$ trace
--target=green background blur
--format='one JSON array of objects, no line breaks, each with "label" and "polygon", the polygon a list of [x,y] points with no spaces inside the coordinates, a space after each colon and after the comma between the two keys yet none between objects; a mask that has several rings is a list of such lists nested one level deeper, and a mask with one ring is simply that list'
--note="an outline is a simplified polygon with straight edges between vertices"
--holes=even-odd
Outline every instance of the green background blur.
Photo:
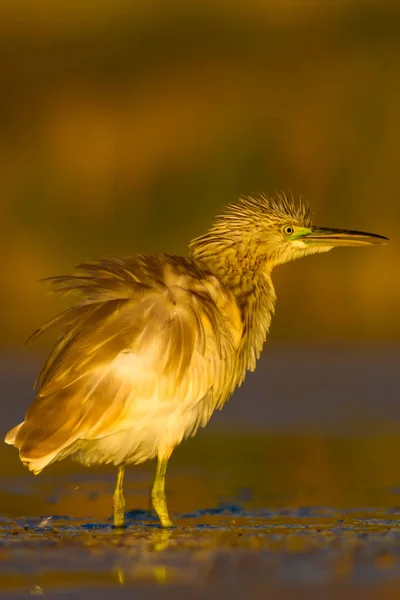
[{"label": "green background blur", "polygon": [[287,190],[310,199],[318,225],[370,230],[393,238],[389,247],[361,250],[345,249],[277,269],[275,279],[279,301],[271,333],[276,340],[340,340],[394,341],[399,339],[399,247],[396,240],[400,214],[400,3],[337,0],[314,2],[251,0],[239,2],[192,0],[91,0],[16,0],[0,4],[0,242],[2,269],[0,288],[0,344],[8,348],[21,346],[31,329],[59,309],[61,303],[46,296],[46,285],[36,279],[69,271],[76,262],[95,257],[159,251],[185,254],[188,240],[206,230],[218,208],[254,191]]}]

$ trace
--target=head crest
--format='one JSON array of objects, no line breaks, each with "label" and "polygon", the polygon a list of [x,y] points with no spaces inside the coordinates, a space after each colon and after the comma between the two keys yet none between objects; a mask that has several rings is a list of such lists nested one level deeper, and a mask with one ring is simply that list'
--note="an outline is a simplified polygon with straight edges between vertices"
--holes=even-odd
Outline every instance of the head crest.
[{"label": "head crest", "polygon": [[311,209],[308,203],[301,196],[297,202],[292,195],[287,195],[281,192],[271,197],[261,193],[257,193],[253,195],[241,197],[238,202],[227,206],[223,211],[221,215],[222,219],[246,219],[259,218],[268,215],[272,217],[281,218],[286,216],[300,222],[304,226],[309,226],[312,222],[312,216]]}]

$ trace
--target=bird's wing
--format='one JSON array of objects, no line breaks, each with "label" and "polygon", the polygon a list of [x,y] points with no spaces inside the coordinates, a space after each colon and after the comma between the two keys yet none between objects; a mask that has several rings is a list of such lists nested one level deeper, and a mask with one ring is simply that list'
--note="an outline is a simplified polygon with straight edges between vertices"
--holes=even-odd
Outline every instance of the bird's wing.
[{"label": "bird's wing", "polygon": [[85,302],[67,310],[35,333],[34,337],[50,326],[58,324],[63,331],[37,379],[38,396],[27,412],[25,421],[16,433],[15,445],[19,447],[22,459],[34,460],[64,448],[78,439],[96,439],[133,426],[150,402],[167,403],[175,401],[197,403],[212,393],[213,398],[211,410],[234,389],[229,380],[233,377],[235,354],[242,332],[240,313],[234,299],[213,277],[198,273],[189,261],[163,255],[159,257],[143,257],[122,261],[104,261],[83,266],[77,276],[57,278],[52,282],[63,292],[77,290],[84,294]]}]

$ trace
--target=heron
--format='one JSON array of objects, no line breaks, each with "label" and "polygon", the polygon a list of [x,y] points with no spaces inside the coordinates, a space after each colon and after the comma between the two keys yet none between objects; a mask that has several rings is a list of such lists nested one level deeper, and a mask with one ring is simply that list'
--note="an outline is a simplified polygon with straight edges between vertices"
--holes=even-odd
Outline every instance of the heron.
[{"label": "heron", "polygon": [[124,475],[126,466],[157,458],[157,467],[151,494],[152,504],[162,527],[172,527],[165,496],[165,480],[168,461],[175,447],[206,425],[215,411],[222,408],[237,387],[243,383],[247,372],[254,371],[269,330],[276,299],[271,273],[274,267],[305,256],[328,251],[337,246],[362,246],[387,243],[388,238],[376,234],[315,226],[308,201],[281,194],[271,196],[257,194],[241,198],[223,210],[206,233],[190,242],[188,256],[139,254],[130,257],[98,260],[80,264],[72,274],[49,278],[52,289],[63,294],[76,292],[81,299],[32,333],[30,341],[54,326],[60,333],[35,382],[37,394],[23,421],[8,432],[4,442],[16,446],[23,464],[37,475],[50,463],[69,456],[87,466],[110,463],[117,468],[117,479],[113,499],[113,525],[122,528],[125,523]]}]

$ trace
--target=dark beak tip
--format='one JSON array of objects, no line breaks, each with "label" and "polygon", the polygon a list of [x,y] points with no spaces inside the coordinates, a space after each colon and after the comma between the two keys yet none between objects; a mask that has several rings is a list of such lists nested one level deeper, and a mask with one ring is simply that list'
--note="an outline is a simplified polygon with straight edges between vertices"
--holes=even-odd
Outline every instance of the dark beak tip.
[{"label": "dark beak tip", "polygon": [[[379,245],[387,245],[390,240],[388,237],[384,236],[376,235],[375,238],[375,243]],[[374,243],[373,241],[372,243]]]},{"label": "dark beak tip", "polygon": [[[378,234],[354,230],[338,229],[333,229],[322,227],[316,227],[314,233],[319,240],[323,240],[326,244],[329,240],[333,242],[335,246],[343,245],[361,245],[385,245],[389,242],[389,238]],[[312,240],[312,233],[310,237]]]}]

